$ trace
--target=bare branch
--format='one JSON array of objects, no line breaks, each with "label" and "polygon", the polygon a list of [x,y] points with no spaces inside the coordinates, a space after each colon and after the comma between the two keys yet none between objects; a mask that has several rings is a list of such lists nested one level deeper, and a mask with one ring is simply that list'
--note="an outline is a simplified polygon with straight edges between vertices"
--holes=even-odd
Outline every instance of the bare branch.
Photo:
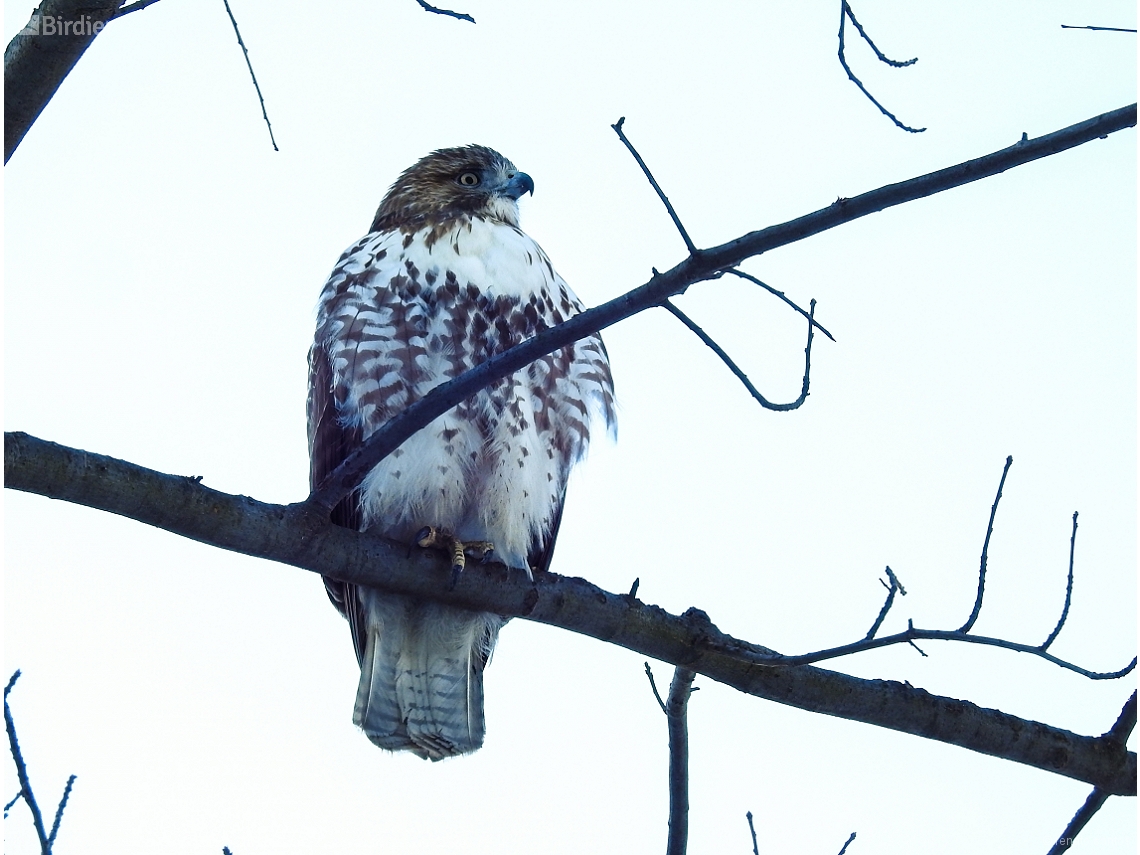
[{"label": "bare branch", "polygon": [[865,680],[815,667],[761,667],[760,657],[780,654],[722,633],[698,608],[677,616],[624,595],[607,592],[582,579],[544,573],[529,582],[522,573],[505,574],[501,565],[469,566],[454,590],[449,590],[451,564],[443,557],[331,524],[325,511],[309,502],[283,506],[219,492],[185,477],[163,474],[123,461],[46,442],[22,433],[5,433],[5,486],[108,511],[217,547],[295,566],[346,582],[556,626],[632,650],[644,656],[682,666],[746,693],[810,711],[859,721],[944,742],[1084,781],[1114,794],[1136,793],[1136,755],[1110,739],[1081,735],[891,681]]},{"label": "bare branch", "polygon": [[52,828],[48,837],[48,849],[50,850],[54,845],[64,811],[71,793],[73,785],[77,777],[75,774],[72,774],[67,781],[61,800],[57,808]]},{"label": "bare branch", "polygon": [[794,401],[787,404],[776,404],[765,398],[755,387],[743,372],[720,346],[699,326],[669,300],[663,301],[661,305],[669,311],[701,339],[725,364],[747,389],[752,396],[756,400],[766,409],[777,411],[787,411],[796,409],[804,403],[809,393],[810,377],[810,355],[814,329],[813,323],[815,302],[813,298],[809,315],[808,337],[805,352],[805,367],[800,396]]},{"label": "bare branch", "polygon": [[1134,690],[1128,701],[1124,705],[1116,722],[1103,736],[1105,739],[1113,741],[1121,745],[1126,744],[1137,722],[1137,694]]},{"label": "bare branch", "polygon": [[815,663],[902,643],[912,644],[916,640],[938,640],[977,644],[1032,654],[1060,667],[1093,680],[1114,680],[1126,676],[1135,669],[1137,662],[1135,656],[1129,665],[1119,670],[1110,672],[1097,672],[1086,669],[1047,653],[1038,646],[1028,645],[997,638],[979,636],[956,630],[926,630],[909,625],[907,630],[891,635],[878,638],[866,638],[856,642],[828,649],[800,655],[771,655],[763,653],[756,654],[753,659],[756,663],[774,667],[796,666]]},{"label": "bare branch", "polygon": [[436,7],[431,5],[423,0],[415,0],[425,11],[436,14],[453,17],[457,19],[468,21],[472,23],[476,23],[475,19],[470,15],[465,13],[459,13],[449,10]]},{"label": "bare branch", "polygon": [[895,594],[897,592],[905,596],[906,592],[889,566],[886,566],[886,571],[890,584],[882,583],[889,590],[883,606],[874,623],[865,637],[865,640],[873,639],[876,633],[882,624],[893,603]]},{"label": "bare branch", "polygon": [[23,794],[21,789],[4,807],[4,818],[7,818],[10,809],[14,806],[17,801],[19,801]]},{"label": "bare branch", "polygon": [[279,152],[267,113],[263,96],[251,63],[248,50],[242,38],[238,25],[230,7],[228,0],[223,0],[228,15],[231,21],[239,45],[242,49],[259,101],[265,122],[267,126],[274,150]]},{"label": "bare branch", "polygon": [[1094,788],[1082,806],[1073,817],[1049,851],[1049,855],[1058,855],[1068,850],[1075,841],[1076,837],[1108,799],[1109,794],[1098,788]]},{"label": "bare branch", "polygon": [[[114,17],[122,0],[45,0],[36,7],[27,26],[13,37],[6,49],[4,57],[4,102],[5,146],[4,163],[8,162],[17,147],[71,70],[109,20]],[[78,22],[84,24],[65,38],[56,33],[41,34],[41,24],[49,20],[74,25]]]},{"label": "bare branch", "polygon": [[1067,581],[1067,586],[1063,610],[1057,625],[1040,647],[1043,651],[1048,649],[1059,634],[1065,623],[1070,608],[1074,577],[1075,540],[1077,529],[1078,512],[1074,512],[1070,547],[1069,565]]},{"label": "bare branch", "polygon": [[994,521],[1008,472],[1012,464],[1012,455],[1007,457],[994,502],[991,508],[991,512],[980,560],[978,587],[975,604],[967,621],[958,631],[962,633],[968,633],[979,616],[984,594],[985,577],[987,569],[988,549],[993,530]]},{"label": "bare branch", "polygon": [[119,9],[114,16],[114,20],[128,14],[139,11],[159,2],[159,0],[137,0],[137,2],[131,3]]},{"label": "bare branch", "polygon": [[311,498],[329,510],[359,485],[368,472],[410,436],[477,391],[564,346],[606,328],[686,290],[693,283],[712,278],[752,257],[796,242],[861,217],[981,179],[1082,144],[1136,124],[1136,108],[1134,104],[1033,140],[1025,141],[985,156],[851,198],[842,198],[826,208],[785,223],[751,233],[711,249],[699,250],[665,273],[655,273],[650,282],[542,332],[433,389],[375,432],[319,486]]},{"label": "bare branch", "polygon": [[1110,27],[1092,26],[1083,26],[1061,25],[1061,28],[1066,29],[1080,29],[1098,31],[1111,31],[1116,32],[1137,33],[1136,29]]},{"label": "bare branch", "polygon": [[631,153],[641,168],[653,188],[663,203],[680,234],[690,254],[695,254],[697,249],[668,199],[657,182],[643,159],[624,133],[622,129],[625,119],[623,115],[615,124],[611,125],[623,143]]},{"label": "bare branch", "polygon": [[846,852],[851,843],[856,839],[856,833],[852,832],[840,851],[839,851],[838,855],[845,855]]},{"label": "bare branch", "polygon": [[668,720],[669,746],[669,788],[670,798],[667,855],[685,855],[687,847],[688,819],[688,754],[687,705],[696,673],[681,666],[676,666],[665,709]]},{"label": "bare branch", "polygon": [[791,300],[782,292],[772,287],[755,277],[736,268],[730,268],[726,272],[752,282],[766,290],[786,303],[811,322],[813,326],[821,332],[832,341],[836,342],[834,336],[814,319],[809,313]]},{"label": "bare branch", "polygon": [[757,837],[753,822],[753,815],[750,811],[746,812],[746,816],[751,836],[753,847],[753,855],[759,855],[757,841]]},{"label": "bare branch", "polygon": [[50,844],[44,826],[41,812],[32,790],[25,762],[18,741],[13,718],[8,701],[8,697],[16,681],[21,674],[20,670],[15,670],[4,691],[4,714],[7,734],[21,789],[21,793],[32,814],[34,826],[44,855],[50,854]]},{"label": "bare branch", "polygon": [[904,61],[897,61],[887,58],[872,41],[855,17],[847,0],[841,0],[841,16],[838,37],[839,44],[838,55],[841,65],[849,77],[872,103],[899,128],[911,133],[923,133],[927,128],[913,128],[902,123],[894,114],[889,111],[869,92],[865,86],[853,73],[845,57],[845,21],[849,17],[859,33],[872,49],[879,60],[895,68],[907,67],[917,62],[917,57]]},{"label": "bare branch", "polygon": [[645,662],[644,665],[646,674],[648,678],[654,695],[663,713],[668,714],[665,702],[662,698],[659,692],[650,666],[648,662]]}]

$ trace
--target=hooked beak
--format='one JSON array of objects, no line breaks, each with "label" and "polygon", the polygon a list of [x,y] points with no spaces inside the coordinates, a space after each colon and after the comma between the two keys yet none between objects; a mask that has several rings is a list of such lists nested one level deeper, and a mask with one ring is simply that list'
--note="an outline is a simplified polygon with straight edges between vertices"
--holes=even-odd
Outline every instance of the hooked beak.
[{"label": "hooked beak", "polygon": [[522,172],[518,172],[507,181],[502,190],[502,194],[513,200],[517,201],[524,193],[529,193],[533,195],[534,189],[534,182],[528,174]]}]

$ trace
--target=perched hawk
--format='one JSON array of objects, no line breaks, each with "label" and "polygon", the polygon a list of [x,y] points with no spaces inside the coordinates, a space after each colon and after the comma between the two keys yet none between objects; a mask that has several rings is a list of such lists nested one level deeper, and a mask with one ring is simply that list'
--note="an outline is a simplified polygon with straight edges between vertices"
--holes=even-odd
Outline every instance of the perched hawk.
[{"label": "perched hawk", "polygon": [[[582,305],[537,244],[519,229],[518,198],[534,189],[532,179],[492,149],[477,145],[434,151],[403,173],[384,197],[369,233],[343,253],[322,293],[310,362],[308,418],[312,486],[316,485],[375,430],[438,385],[581,311]],[[462,567],[464,545],[480,542],[507,566],[530,573],[547,569],[558,530],[569,471],[586,451],[592,415],[600,415],[612,431],[615,421],[611,374],[601,338],[592,336],[551,354],[469,398],[418,432],[368,474],[359,490],[334,509],[334,523],[411,543],[440,544],[454,551],[456,572]],[[484,740],[482,676],[505,618],[325,579],[329,597],[349,623],[361,672],[353,719],[376,745],[436,760],[477,750]]]}]

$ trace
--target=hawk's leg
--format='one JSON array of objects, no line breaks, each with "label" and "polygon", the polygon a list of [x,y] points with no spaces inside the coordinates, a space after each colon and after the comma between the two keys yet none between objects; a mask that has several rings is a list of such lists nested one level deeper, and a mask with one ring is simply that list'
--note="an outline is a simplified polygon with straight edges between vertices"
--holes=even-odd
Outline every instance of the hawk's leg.
[{"label": "hawk's leg", "polygon": [[452,562],[452,579],[450,588],[454,588],[460,575],[465,568],[467,552],[485,562],[494,550],[494,544],[484,541],[461,541],[448,531],[431,526],[426,526],[417,533],[415,541],[419,547],[442,550],[448,553]]}]

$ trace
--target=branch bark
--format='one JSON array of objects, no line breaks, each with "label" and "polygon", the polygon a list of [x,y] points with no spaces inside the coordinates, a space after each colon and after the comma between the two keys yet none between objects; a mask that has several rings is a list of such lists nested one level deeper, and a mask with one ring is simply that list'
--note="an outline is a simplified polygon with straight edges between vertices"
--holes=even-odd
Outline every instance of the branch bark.
[{"label": "branch bark", "polygon": [[409,556],[406,546],[332,525],[321,507],[312,502],[279,506],[212,490],[193,478],[163,474],[131,463],[47,442],[23,433],[5,433],[5,486],[111,512],[217,547],[283,563],[349,582],[540,622],[587,635],[690,670],[755,696],[810,711],[862,722],[955,745],[1087,782],[1112,794],[1136,795],[1136,756],[1114,738],[1085,736],[891,681],[865,680],[811,666],[765,667],[744,657],[768,649],[726,636],[697,608],[677,616],[627,595],[612,594],[578,578],[539,573],[533,583],[499,565],[470,566],[452,591],[449,562],[433,553],[418,550]]},{"label": "branch bark", "polygon": [[61,34],[45,35],[26,32],[18,33],[7,46],[4,59],[4,76],[5,164],[13,153],[68,74],[108,21],[115,17],[122,0],[45,0],[34,11],[32,21],[38,16],[41,27],[45,20],[83,23],[78,34]]}]

